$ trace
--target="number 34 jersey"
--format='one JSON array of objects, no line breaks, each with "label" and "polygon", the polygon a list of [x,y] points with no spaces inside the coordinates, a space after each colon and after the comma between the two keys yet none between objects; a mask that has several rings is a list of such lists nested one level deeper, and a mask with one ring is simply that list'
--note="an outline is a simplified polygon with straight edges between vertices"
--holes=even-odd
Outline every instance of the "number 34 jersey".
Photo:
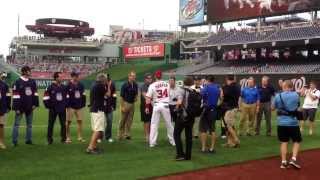
[{"label": "number 34 jersey", "polygon": [[164,81],[159,81],[152,83],[149,87],[146,96],[152,99],[153,103],[169,103],[169,92],[170,90],[169,83],[168,83]]}]

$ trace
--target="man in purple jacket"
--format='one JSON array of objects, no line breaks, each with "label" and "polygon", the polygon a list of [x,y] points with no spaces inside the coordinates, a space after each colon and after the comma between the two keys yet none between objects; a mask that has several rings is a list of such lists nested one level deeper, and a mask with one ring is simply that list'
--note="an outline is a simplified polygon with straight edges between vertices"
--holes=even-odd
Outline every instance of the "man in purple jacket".
[{"label": "man in purple jacket", "polygon": [[73,115],[75,115],[77,122],[78,127],[77,130],[78,141],[83,142],[85,142],[82,135],[82,130],[83,112],[83,108],[86,104],[86,100],[85,89],[83,85],[79,80],[79,74],[75,72],[71,72],[71,79],[67,86],[68,100],[67,109],[66,130],[67,140],[66,138],[66,143],[71,143],[70,128],[71,123],[72,121]]},{"label": "man in purple jacket", "polygon": [[61,131],[60,129],[61,143],[65,143],[66,139],[66,118],[67,96],[67,91],[66,86],[62,84],[62,79],[61,72],[55,72],[53,76],[54,80],[54,81],[46,90],[44,94],[43,101],[43,102],[45,106],[49,111],[48,130],[47,136],[48,144],[49,145],[53,143],[53,130],[55,121],[57,117],[58,116],[59,116]]},{"label": "man in purple jacket", "polygon": [[11,96],[10,92],[9,87],[4,81],[7,76],[8,75],[4,72],[3,71],[0,75],[0,149],[6,149],[6,147],[4,141],[4,126],[6,117],[4,116],[10,111],[11,107]]},{"label": "man in purple jacket", "polygon": [[18,141],[20,121],[21,121],[23,115],[25,115],[26,119],[27,128],[26,133],[26,139],[25,143],[29,145],[33,145],[32,138],[32,128],[33,110],[37,107],[39,107],[39,101],[36,82],[34,80],[30,79],[31,75],[31,68],[27,66],[23,66],[25,67],[22,67],[21,72],[22,76],[17,80],[16,81],[13,86],[13,101],[12,108],[15,112],[15,120],[13,128],[12,139],[13,137],[12,142],[14,146],[18,146]]}]

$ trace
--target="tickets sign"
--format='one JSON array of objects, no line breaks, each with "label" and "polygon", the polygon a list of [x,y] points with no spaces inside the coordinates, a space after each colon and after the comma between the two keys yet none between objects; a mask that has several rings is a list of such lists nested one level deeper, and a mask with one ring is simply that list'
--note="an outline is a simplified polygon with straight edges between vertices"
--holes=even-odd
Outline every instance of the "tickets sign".
[{"label": "tickets sign", "polygon": [[163,57],[164,55],[164,51],[165,47],[164,44],[160,44],[160,43],[158,44],[152,44],[142,45],[128,46],[123,48],[124,53],[124,57],[127,59],[133,58],[137,58],[156,57]]}]

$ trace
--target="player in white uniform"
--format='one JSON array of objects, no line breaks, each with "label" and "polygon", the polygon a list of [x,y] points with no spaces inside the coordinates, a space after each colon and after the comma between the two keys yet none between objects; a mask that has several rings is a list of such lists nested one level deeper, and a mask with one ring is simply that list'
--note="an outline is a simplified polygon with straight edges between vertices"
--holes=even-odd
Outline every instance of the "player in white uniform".
[{"label": "player in white uniform", "polygon": [[156,81],[149,86],[148,91],[146,95],[146,113],[151,113],[150,110],[151,100],[153,103],[153,109],[151,121],[150,134],[149,143],[150,147],[154,147],[157,144],[158,130],[160,119],[160,114],[162,114],[163,118],[164,118],[167,129],[167,134],[169,141],[171,145],[175,146],[175,144],[173,136],[173,132],[174,128],[172,123],[171,118],[169,107],[169,93],[170,89],[168,83],[162,80],[162,72],[160,71],[156,71],[155,74]]}]

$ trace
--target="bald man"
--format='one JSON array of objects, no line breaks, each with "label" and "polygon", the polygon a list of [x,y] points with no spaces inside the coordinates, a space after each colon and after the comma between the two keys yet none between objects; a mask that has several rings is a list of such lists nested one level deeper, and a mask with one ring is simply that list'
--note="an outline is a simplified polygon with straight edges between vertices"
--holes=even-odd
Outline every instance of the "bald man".
[{"label": "bald man", "polygon": [[[276,95],[272,109],[277,109],[278,138],[281,144],[280,146],[281,154],[281,159],[282,159],[280,167],[282,169],[286,169],[289,165],[297,169],[301,168],[297,161],[297,158],[300,147],[300,143],[302,140],[301,134],[300,132],[298,119],[296,117],[296,113],[299,107],[299,100],[300,102],[299,96],[297,92],[293,91],[293,84],[289,79],[283,82],[282,88],[283,86],[283,91]],[[292,157],[288,164],[287,159],[288,143],[291,139],[293,143],[292,153]]]}]

